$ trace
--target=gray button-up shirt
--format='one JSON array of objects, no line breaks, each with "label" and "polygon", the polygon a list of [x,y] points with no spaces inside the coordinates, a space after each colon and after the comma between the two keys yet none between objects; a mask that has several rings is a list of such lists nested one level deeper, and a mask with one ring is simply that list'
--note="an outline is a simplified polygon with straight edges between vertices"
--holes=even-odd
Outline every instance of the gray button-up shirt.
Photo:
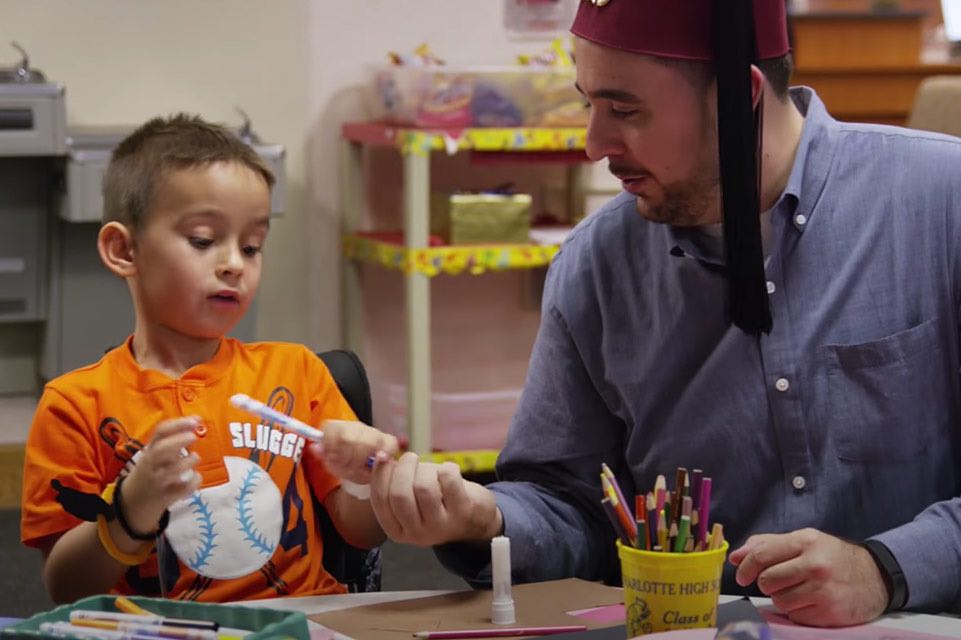
[{"label": "gray button-up shirt", "polygon": [[[877,537],[891,549],[905,571],[912,608],[941,609],[961,606],[961,417],[959,366],[959,302],[961,298],[961,139],[897,128],[836,122],[811,90],[798,87],[791,95],[806,121],[788,185],[771,212],[771,239],[766,270],[774,323],[772,334],[752,339],[725,322],[726,283],[715,237],[646,221],[636,212],[633,195],[621,194],[577,227],[553,262],[545,288],[541,324],[522,397],[497,467],[501,482],[492,485],[511,541],[515,580],[535,581],[568,576],[617,580],[618,570],[612,531],[600,509],[599,469],[603,461],[612,466],[626,494],[651,490],[657,473],[672,477],[676,467],[699,468],[714,478],[711,520],[722,523],[733,550],[752,533],[787,532],[808,526],[855,540]],[[485,553],[456,545],[437,549],[442,562],[470,579],[485,580]],[[729,565],[724,576],[724,592],[739,592]]]}]

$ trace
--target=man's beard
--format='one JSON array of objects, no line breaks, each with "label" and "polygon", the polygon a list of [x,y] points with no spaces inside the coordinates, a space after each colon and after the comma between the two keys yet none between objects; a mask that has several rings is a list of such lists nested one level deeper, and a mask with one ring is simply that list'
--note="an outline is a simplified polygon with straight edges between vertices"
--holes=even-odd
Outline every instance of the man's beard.
[{"label": "man's beard", "polygon": [[717,163],[706,157],[700,162],[690,178],[663,186],[663,201],[653,206],[648,200],[639,196],[636,201],[637,210],[645,218],[654,222],[668,224],[681,227],[695,226],[720,222],[720,182]]}]

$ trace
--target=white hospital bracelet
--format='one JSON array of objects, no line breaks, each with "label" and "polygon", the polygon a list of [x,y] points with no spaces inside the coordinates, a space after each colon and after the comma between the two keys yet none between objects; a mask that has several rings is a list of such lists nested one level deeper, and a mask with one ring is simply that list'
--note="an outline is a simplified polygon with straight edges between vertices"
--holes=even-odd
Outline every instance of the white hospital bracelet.
[{"label": "white hospital bracelet", "polygon": [[341,484],[342,489],[349,495],[360,500],[369,500],[371,495],[370,484],[360,484],[342,479]]}]

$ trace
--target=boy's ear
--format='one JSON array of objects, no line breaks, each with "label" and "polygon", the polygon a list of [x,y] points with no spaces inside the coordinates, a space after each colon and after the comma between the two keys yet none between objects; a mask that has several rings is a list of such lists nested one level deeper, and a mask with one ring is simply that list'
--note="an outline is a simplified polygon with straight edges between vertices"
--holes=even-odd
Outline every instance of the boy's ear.
[{"label": "boy's ear", "polygon": [[102,226],[98,235],[97,246],[100,257],[105,266],[116,275],[123,278],[129,277],[135,274],[134,257],[134,242],[133,235],[127,226],[115,221],[111,221]]}]

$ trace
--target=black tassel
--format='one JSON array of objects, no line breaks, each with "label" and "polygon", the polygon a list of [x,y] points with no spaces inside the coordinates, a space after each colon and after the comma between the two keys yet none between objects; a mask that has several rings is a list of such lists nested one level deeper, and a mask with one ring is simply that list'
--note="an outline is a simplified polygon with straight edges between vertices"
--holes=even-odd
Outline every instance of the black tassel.
[{"label": "black tassel", "polygon": [[729,290],[729,320],[748,334],[770,333],[773,324],[768,301],[760,227],[759,192],[759,105],[757,117],[752,106],[750,66],[756,58],[752,0],[716,0],[714,4],[714,24],[718,114],[718,137],[726,262]]}]

